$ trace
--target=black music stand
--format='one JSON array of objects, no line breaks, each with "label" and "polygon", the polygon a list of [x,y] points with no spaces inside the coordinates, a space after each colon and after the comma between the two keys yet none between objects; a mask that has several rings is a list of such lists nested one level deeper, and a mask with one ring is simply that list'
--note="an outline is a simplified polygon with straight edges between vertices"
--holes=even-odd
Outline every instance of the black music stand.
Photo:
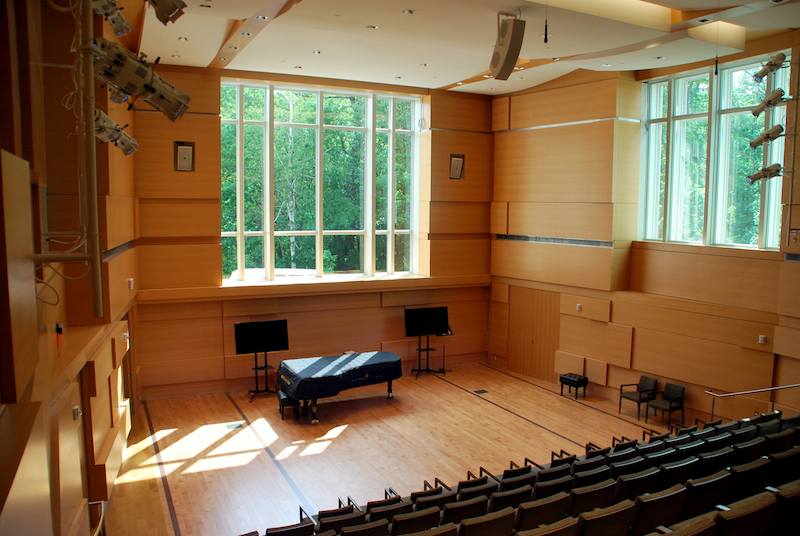
[{"label": "black music stand", "polygon": [[[268,352],[275,351],[288,350],[288,328],[286,320],[274,320],[270,321],[250,322],[241,322],[234,325],[235,330],[236,354],[253,353],[255,361],[253,369],[255,377],[255,388],[247,393],[251,394],[250,403],[259,393],[275,393],[276,391],[270,390],[268,384],[268,371],[275,369],[268,364]],[[260,371],[264,371],[265,383],[264,389],[260,389],[258,376]],[[258,360],[258,353],[264,353],[264,365],[260,367]]]},{"label": "black music stand", "polygon": [[[406,337],[418,336],[418,367],[411,372],[417,374],[417,379],[422,372],[428,373],[445,374],[444,361],[444,355],[441,369],[430,369],[430,352],[437,350],[430,347],[429,341],[430,335],[442,335],[453,334],[448,324],[447,307],[436,307],[432,308],[405,309]],[[426,368],[421,367],[421,353],[426,353]],[[426,336],[426,345],[422,346],[422,336]]]}]

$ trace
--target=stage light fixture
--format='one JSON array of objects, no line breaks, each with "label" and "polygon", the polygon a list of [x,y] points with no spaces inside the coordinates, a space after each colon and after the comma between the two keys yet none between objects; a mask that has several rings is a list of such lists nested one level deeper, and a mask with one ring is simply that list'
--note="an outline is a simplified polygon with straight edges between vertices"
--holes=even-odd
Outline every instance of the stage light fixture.
[{"label": "stage light fixture", "polygon": [[112,143],[119,148],[126,155],[133,154],[138,148],[138,142],[123,131],[124,128],[111,119],[107,114],[99,110],[95,109],[95,124],[94,128],[96,137],[103,142]]},{"label": "stage light fixture", "polygon": [[768,107],[772,107],[781,102],[784,95],[784,91],[780,88],[778,88],[771,93],[757,106],[752,110],[752,114],[757,117]]},{"label": "stage light fixture", "polygon": [[779,68],[781,68],[786,57],[784,53],[778,53],[769,59],[758,72],[754,75],[754,79],[758,82],[760,82],[767,76]]},{"label": "stage light fixture", "polygon": [[765,131],[759,136],[753,140],[749,143],[750,147],[754,149],[760,146],[765,142],[771,141],[778,138],[782,134],[784,130],[782,125],[776,125]]},{"label": "stage light fixture", "polygon": [[145,55],[138,57],[121,45],[103,38],[96,38],[90,47],[95,58],[95,73],[97,78],[109,86],[111,100],[120,104],[127,101],[129,97],[134,97],[129,106],[139,97],[166,115],[173,122],[187,111],[190,98],[185,92],[177,89],[159,75],[144,61]]},{"label": "stage light fixture", "polygon": [[769,166],[763,168],[757,172],[747,176],[747,182],[751,185],[755,182],[761,179],[767,179],[776,176],[780,173],[782,168],[781,165],[776,163]]},{"label": "stage light fixture", "polygon": [[92,5],[93,9],[96,14],[103,16],[112,28],[117,36],[123,36],[130,32],[132,28],[131,23],[126,20],[122,14],[120,9],[117,5],[116,0],[93,0]]},{"label": "stage light fixture", "polygon": [[150,5],[154,8],[157,17],[160,22],[166,26],[169,21],[174,23],[179,17],[183,15],[183,9],[187,7],[186,3],[181,0],[147,0]]}]

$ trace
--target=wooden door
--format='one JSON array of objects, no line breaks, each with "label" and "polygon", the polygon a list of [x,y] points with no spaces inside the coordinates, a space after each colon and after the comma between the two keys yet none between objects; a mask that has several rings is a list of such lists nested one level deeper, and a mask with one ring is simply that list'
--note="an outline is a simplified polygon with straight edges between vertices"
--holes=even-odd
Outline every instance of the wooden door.
[{"label": "wooden door", "polygon": [[554,371],[554,355],[558,347],[560,311],[560,293],[513,286],[510,288],[509,309],[508,366],[510,370],[544,380],[555,382],[557,377]]}]

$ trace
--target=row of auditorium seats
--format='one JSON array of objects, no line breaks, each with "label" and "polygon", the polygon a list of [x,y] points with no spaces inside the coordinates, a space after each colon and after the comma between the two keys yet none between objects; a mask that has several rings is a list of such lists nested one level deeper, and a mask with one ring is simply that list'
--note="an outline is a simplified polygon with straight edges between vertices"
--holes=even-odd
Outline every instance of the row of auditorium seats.
[{"label": "row of auditorium seats", "polygon": [[[708,423],[699,431],[695,427],[677,431],[677,435],[651,435],[650,441],[623,441],[605,449],[587,447],[586,455],[577,456],[562,452],[553,455],[549,464],[539,465],[527,459],[522,467],[514,464],[500,476],[494,476],[481,466],[479,476],[471,473],[453,489],[436,478],[433,487],[426,481],[422,490],[403,498],[389,487],[385,499],[360,506],[348,496],[347,504],[340,500],[339,508],[310,516],[301,508],[301,521],[295,525],[267,529],[266,536],[397,536],[426,531],[459,534],[470,536],[507,536],[539,530],[556,530],[555,534],[595,534],[588,528],[614,513],[613,519],[631,512],[643,518],[629,534],[642,535],[660,525],[689,524],[688,520],[704,515],[718,505],[742,502],[749,494],[762,492],[765,485],[786,486],[789,481],[800,480],[800,445],[800,414],[787,418],[771,413],[754,423],[752,418],[726,423]],[[652,525],[650,510],[674,513],[678,502],[677,514]],[[712,514],[711,527],[721,526],[732,513]],[[628,535],[627,530],[612,533]]]}]

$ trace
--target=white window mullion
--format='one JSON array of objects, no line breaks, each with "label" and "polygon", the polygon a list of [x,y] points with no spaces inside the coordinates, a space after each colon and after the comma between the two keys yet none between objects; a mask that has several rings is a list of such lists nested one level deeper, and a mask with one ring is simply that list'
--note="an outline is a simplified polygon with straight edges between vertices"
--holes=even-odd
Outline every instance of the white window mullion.
[{"label": "white window mullion", "polygon": [[673,189],[674,157],[675,151],[674,134],[675,130],[674,125],[674,112],[676,100],[674,80],[670,79],[668,83],[667,127],[665,183],[664,190],[664,198],[662,232],[662,241],[666,242],[671,240],[674,233],[672,226]]},{"label": "white window mullion", "polygon": [[324,133],[323,126],[323,97],[321,91],[317,96],[316,154],[316,161],[315,165],[316,169],[315,195],[316,225],[315,258],[316,273],[317,277],[322,277],[324,272],[323,257],[324,246],[323,239],[323,167],[324,163],[323,156],[324,147],[323,140]]},{"label": "white window mullion", "polygon": [[[720,155],[718,151],[719,114],[717,112],[720,104],[718,86],[720,82],[720,77],[714,74],[714,70],[709,67],[709,100],[707,116],[707,132],[705,178],[704,219],[702,239],[702,245],[708,245],[713,242],[715,223],[715,207],[717,203],[711,201],[715,191],[712,182],[718,183],[720,167],[717,165]],[[716,177],[715,182],[710,179]],[[716,159],[711,155],[717,155]]]},{"label": "white window mullion", "polygon": [[269,85],[265,90],[267,122],[266,126],[265,145],[267,156],[265,164],[264,197],[265,216],[264,227],[265,233],[264,244],[265,280],[270,281],[275,279],[274,216],[274,113],[273,85]]},{"label": "white window mullion", "polygon": [[395,268],[395,199],[395,159],[396,115],[396,98],[391,98],[388,113],[389,117],[388,119],[390,132],[388,138],[387,159],[387,207],[386,211],[387,217],[387,273],[390,275],[394,274]]},{"label": "white window mullion", "polygon": [[370,277],[375,275],[376,244],[375,240],[376,202],[376,113],[377,100],[375,94],[371,94],[367,100],[367,119],[365,175],[364,219],[365,231],[363,250],[365,275]]},{"label": "white window mullion", "polygon": [[244,234],[245,228],[244,205],[244,162],[243,109],[243,89],[242,85],[237,85],[237,127],[236,138],[237,142],[236,173],[236,204],[237,254],[237,261],[238,279],[242,282],[245,278],[245,239]]}]

